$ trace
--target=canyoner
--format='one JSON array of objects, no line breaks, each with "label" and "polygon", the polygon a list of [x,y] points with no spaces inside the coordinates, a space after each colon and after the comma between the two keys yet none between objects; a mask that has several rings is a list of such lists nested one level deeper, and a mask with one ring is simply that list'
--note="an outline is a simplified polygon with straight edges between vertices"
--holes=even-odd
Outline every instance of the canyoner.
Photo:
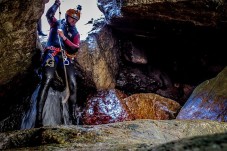
[{"label": "canyoner", "polygon": [[[60,7],[61,3],[60,0],[56,0],[52,6],[48,10],[46,14],[47,19],[50,26],[50,30],[48,40],[44,52],[41,67],[42,65],[42,78],[39,91],[38,90],[37,103],[37,109],[36,122],[35,126],[38,127],[43,126],[43,110],[47,97],[48,91],[55,76],[56,71],[64,79],[65,87],[65,91],[66,93],[62,101],[63,104],[68,103],[68,109],[71,122],[72,120],[72,124],[76,124],[76,111],[77,89],[76,74],[76,70],[74,66],[76,55],[80,47],[80,35],[76,27],[76,23],[80,18],[82,8],[79,4],[76,9],[68,9],[65,14],[65,18],[61,20],[61,12]],[[55,17],[56,10],[59,9],[59,21]]]}]

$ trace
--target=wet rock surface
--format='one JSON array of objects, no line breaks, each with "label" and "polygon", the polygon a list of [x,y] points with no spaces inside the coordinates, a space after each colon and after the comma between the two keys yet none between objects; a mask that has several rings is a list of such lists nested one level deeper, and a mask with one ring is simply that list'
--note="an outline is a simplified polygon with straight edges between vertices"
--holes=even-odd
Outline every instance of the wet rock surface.
[{"label": "wet rock surface", "polygon": [[68,150],[149,150],[153,149],[166,150],[168,147],[172,149],[193,149],[202,150],[206,149],[211,150],[215,148],[221,151],[226,150],[226,133],[227,127],[226,123],[221,123],[209,120],[205,121],[200,120],[194,121],[186,120],[164,120],[160,121],[154,120],[135,120],[137,121],[132,121],[90,126],[85,125],[81,126],[67,126],[45,127],[20,131],[0,133],[0,149],[17,150]]},{"label": "wet rock surface", "polygon": [[120,91],[116,89],[110,89],[112,90],[99,91],[89,97],[84,110],[83,118],[82,120],[84,124],[89,125],[105,124],[110,123],[119,122],[138,119],[149,119],[164,120],[168,120],[175,119],[177,114],[181,108],[180,104],[170,99],[165,98],[159,95],[150,93],[136,94],[129,96]]},{"label": "wet rock surface", "polygon": [[190,97],[186,103],[182,108],[177,117],[177,119],[208,119],[220,121],[225,122],[227,122],[227,95],[226,91],[227,87],[227,78],[226,80],[227,74],[227,69],[226,67],[223,71],[218,74],[215,78],[205,81],[198,86],[194,90]]},{"label": "wet rock surface", "polygon": [[115,89],[111,90],[100,91],[88,98],[87,104],[84,110],[83,121],[84,124],[92,125],[103,124],[111,123],[116,122],[120,122],[130,120],[134,119],[133,118],[133,117],[128,110],[127,106],[123,103],[122,102],[123,99],[127,97],[127,95],[120,91]]}]

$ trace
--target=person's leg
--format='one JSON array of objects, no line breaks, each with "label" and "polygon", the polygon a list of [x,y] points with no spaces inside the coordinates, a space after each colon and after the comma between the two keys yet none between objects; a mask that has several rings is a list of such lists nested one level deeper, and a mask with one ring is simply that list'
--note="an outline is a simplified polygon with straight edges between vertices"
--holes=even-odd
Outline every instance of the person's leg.
[{"label": "person's leg", "polygon": [[45,60],[43,68],[42,80],[41,83],[37,98],[37,111],[36,126],[38,127],[43,126],[42,123],[42,115],[43,109],[47,96],[50,85],[52,80],[54,76],[54,73],[56,69],[56,64],[53,57],[50,57],[48,54],[45,59]]},{"label": "person's leg", "polygon": [[47,35],[43,33],[42,28],[42,23],[41,18],[40,18],[37,24],[37,27],[38,35],[43,36],[47,36]]},{"label": "person's leg", "polygon": [[76,124],[76,109],[77,93],[77,89],[76,74],[74,65],[70,63],[69,65],[66,65],[67,74],[68,78],[68,82],[70,91],[70,96],[68,101],[69,107],[69,111],[70,117],[72,121],[73,124]]}]

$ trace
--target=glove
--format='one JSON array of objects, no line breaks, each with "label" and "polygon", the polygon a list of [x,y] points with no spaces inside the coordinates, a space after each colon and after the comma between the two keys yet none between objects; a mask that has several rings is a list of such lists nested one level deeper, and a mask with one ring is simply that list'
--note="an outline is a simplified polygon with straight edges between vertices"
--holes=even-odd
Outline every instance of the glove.
[{"label": "glove", "polygon": [[67,39],[64,34],[62,30],[63,29],[58,29],[57,31],[59,35],[59,36],[63,38],[63,40],[66,40]]},{"label": "glove", "polygon": [[61,3],[60,0],[55,0],[55,5],[56,3],[59,7]]},{"label": "glove", "polygon": [[82,9],[82,7],[83,6],[79,5],[76,7],[78,8],[76,9],[81,11]]}]

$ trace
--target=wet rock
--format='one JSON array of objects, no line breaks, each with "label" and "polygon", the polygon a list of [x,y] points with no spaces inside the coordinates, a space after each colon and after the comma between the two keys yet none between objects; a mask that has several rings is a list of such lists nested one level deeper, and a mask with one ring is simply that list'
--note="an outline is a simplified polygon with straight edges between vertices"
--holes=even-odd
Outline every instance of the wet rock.
[{"label": "wet rock", "polygon": [[128,97],[120,91],[116,89],[111,90],[99,91],[88,99],[87,105],[84,111],[83,120],[84,124],[93,125],[100,124],[104,124],[123,121],[138,119],[157,119],[155,120],[175,119],[176,116],[181,107],[178,103],[170,99],[165,98],[156,94],[149,93],[139,94],[135,94]]},{"label": "wet rock", "polygon": [[151,93],[145,93],[143,94],[135,94],[128,97],[124,99],[125,102],[130,111],[130,112],[135,118],[136,119],[153,119],[160,120],[175,119],[175,118],[181,107],[180,104],[171,99],[165,98],[159,95]]},{"label": "wet rock", "polygon": [[108,124],[88,126],[89,125],[77,126],[65,126],[45,127],[19,131],[15,131],[0,133],[0,149],[2,150],[7,149],[11,151],[16,151],[20,150],[24,151],[39,150],[72,150],[85,151],[89,150],[93,151],[102,150],[150,150],[162,144],[161,150],[164,146],[164,151],[166,151],[166,147],[173,149],[179,148],[185,150],[184,146],[188,149],[194,149],[200,151],[211,148],[210,150],[216,149],[219,151],[226,151],[226,137],[227,123],[205,120],[197,120],[193,121],[189,120],[136,120],[134,121],[128,121]]},{"label": "wet rock", "polygon": [[137,67],[133,67],[127,66],[123,67],[121,67],[121,69],[117,78],[117,84],[116,86],[118,89],[126,91],[128,94],[141,93],[155,92],[160,86],[158,85],[158,81],[154,81],[156,80],[152,77],[147,75],[143,72],[142,73],[141,68]]},{"label": "wet rock", "polygon": [[227,77],[227,67],[225,67],[222,71],[222,72],[218,74],[215,78],[205,81],[195,88],[189,99],[188,99],[186,103],[182,108],[177,117],[177,119],[207,119],[221,121],[227,121]]},{"label": "wet rock", "polygon": [[115,89],[110,90],[100,91],[99,91],[88,99],[87,104],[85,108],[83,119],[84,124],[95,125],[100,124],[104,124],[123,121],[130,120],[133,118],[127,110],[128,110],[126,105],[122,103],[122,101],[127,95],[120,91]]}]

